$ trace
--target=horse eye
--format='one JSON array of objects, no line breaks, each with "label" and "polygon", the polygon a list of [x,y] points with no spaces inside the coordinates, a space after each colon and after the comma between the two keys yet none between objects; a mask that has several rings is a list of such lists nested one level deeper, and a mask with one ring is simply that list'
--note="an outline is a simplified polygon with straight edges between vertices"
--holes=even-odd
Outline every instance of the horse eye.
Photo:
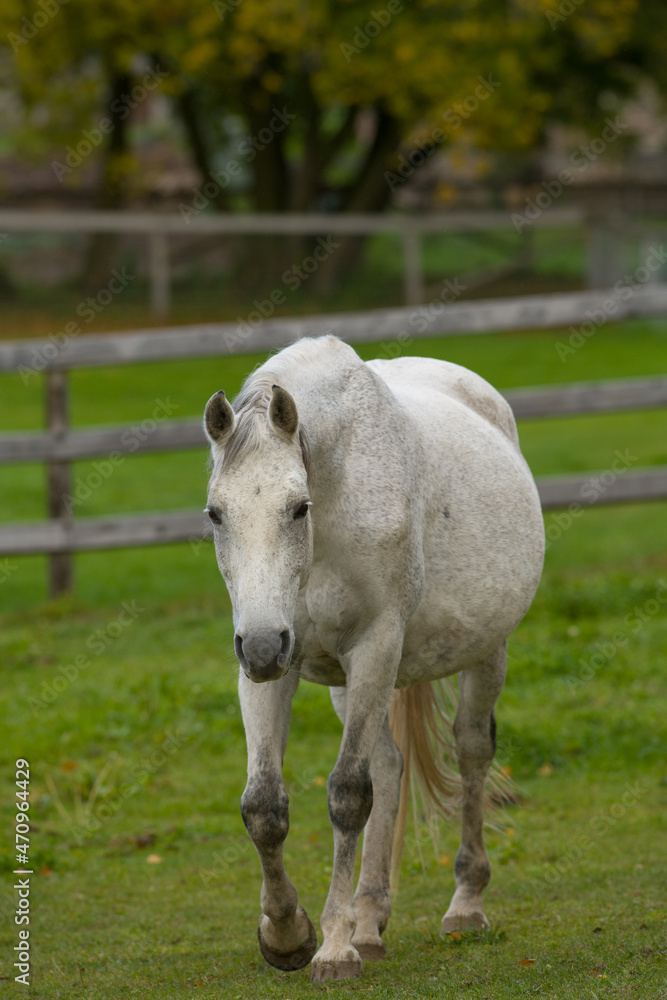
[{"label": "horse eye", "polygon": [[204,512],[207,513],[212,523],[217,524],[221,524],[221,520],[215,510],[207,507]]},{"label": "horse eye", "polygon": [[310,504],[308,503],[302,503],[294,512],[294,519],[302,519],[306,517]]}]

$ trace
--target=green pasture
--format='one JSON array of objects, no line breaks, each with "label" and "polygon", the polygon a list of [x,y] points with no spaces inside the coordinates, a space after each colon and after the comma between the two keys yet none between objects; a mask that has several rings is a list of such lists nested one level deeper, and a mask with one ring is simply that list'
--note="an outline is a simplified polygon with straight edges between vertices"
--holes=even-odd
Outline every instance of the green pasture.
[{"label": "green pasture", "polygon": [[[665,721],[667,622],[667,521],[664,503],[606,507],[583,504],[579,516],[546,515],[549,543],[543,580],[530,613],[510,639],[508,680],[497,709],[500,762],[514,775],[521,802],[490,816],[487,841],[494,874],[485,899],[492,932],[442,941],[437,929],[452,892],[458,825],[442,828],[436,851],[422,828],[407,840],[398,899],[386,934],[389,956],[383,963],[366,964],[358,982],[310,987],[307,969],[289,976],[266,967],[256,946],[260,880],[257,858],[244,832],[238,806],[245,779],[245,744],[237,700],[229,603],[209,544],[199,543],[79,555],[73,597],[47,601],[44,558],[0,560],[0,661],[4,731],[0,806],[7,831],[0,845],[1,996],[59,998],[297,998],[321,995],[498,1000],[538,997],[566,1000],[667,997],[665,810],[667,803],[667,728]],[[667,323],[633,322],[602,329],[563,365],[555,350],[567,331],[416,340],[407,352],[444,357],[475,369],[499,387],[650,375],[667,370]],[[325,689],[303,684],[296,697],[284,775],[291,799],[291,829],[286,845],[287,868],[316,927],[331,873],[332,838],[327,813],[325,780],[335,761],[341,731]],[[81,371],[71,375],[73,422],[79,426],[126,421],[139,424],[168,399],[177,418],[199,415],[208,396],[220,387],[232,395],[260,357],[245,357]],[[608,416],[525,422],[519,427],[524,451],[536,475],[609,469],[619,450],[632,468],[667,463],[667,417],[662,410]],[[76,509],[76,516],[203,507],[206,488],[206,453],[201,451],[127,457]],[[21,756],[31,764],[31,988],[13,982],[12,956],[17,937],[11,831],[15,760]],[[40,519],[44,516],[44,469],[30,465],[1,468],[0,521]],[[42,421],[41,376],[0,378],[1,430],[36,428]],[[82,461],[73,475],[85,485],[96,468]],[[360,348],[363,357],[386,356],[392,344]]]}]

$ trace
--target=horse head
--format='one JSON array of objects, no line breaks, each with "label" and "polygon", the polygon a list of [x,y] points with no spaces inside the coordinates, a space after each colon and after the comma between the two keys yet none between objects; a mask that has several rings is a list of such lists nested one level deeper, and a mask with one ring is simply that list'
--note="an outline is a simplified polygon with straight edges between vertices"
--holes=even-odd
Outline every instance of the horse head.
[{"label": "horse head", "polygon": [[288,670],[294,644],[293,624],[298,591],[305,582],[312,558],[312,533],[308,479],[308,446],[293,397],[283,387],[268,384],[248,387],[238,397],[234,410],[221,390],[212,396],[205,407],[204,428],[212,447],[213,471],[210,479],[206,511],[213,523],[217,561],[232,600],[236,654],[246,675],[257,683],[281,678]]}]

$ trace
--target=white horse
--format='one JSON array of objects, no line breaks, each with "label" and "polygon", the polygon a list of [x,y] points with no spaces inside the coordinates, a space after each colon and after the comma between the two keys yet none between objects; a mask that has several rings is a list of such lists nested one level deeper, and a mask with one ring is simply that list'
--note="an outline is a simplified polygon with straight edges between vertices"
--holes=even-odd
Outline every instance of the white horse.
[{"label": "white horse", "polygon": [[[275,355],[248,377],[232,408],[221,390],[209,399],[203,419],[214,461],[206,508],[214,527],[216,555],[232,601],[236,651],[240,664],[239,693],[248,746],[248,782],[242,798],[242,816],[259,855],[263,873],[259,942],[264,959],[281,970],[298,969],[311,961],[313,982],[359,976],[363,960],[383,957],[382,934],[391,912],[390,868],[403,762],[388,721],[392,695],[408,744],[418,744],[423,722],[406,713],[411,704],[433,714],[433,681],[458,673],[459,701],[454,727],[462,795],[462,838],[455,865],[456,890],[442,922],[442,933],[468,927],[488,927],[480,895],[491,874],[482,834],[484,781],[495,747],[494,705],[504,683],[507,638],[528,610],[540,578],[544,549],[543,521],[536,486],[520,452],[513,414],[503,397],[478,375],[451,363],[418,357],[365,363],[342,340],[329,336],[302,340]],[[345,727],[339,754],[328,780],[328,802],[334,837],[334,864],[329,894],[321,917],[322,947],[283,866],[282,847],[288,831],[288,799],[281,777],[293,696],[300,678],[329,686],[334,707]],[[354,876],[358,838],[365,827],[361,872],[355,893]]]}]

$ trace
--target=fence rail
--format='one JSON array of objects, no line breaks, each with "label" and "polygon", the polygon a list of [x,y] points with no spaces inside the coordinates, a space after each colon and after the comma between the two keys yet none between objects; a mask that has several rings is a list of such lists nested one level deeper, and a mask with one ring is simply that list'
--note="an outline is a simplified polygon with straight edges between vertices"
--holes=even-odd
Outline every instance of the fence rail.
[{"label": "fence rail", "polygon": [[[409,350],[415,316],[420,320],[419,336],[555,327],[587,322],[600,311],[613,319],[667,314],[667,288],[657,286],[638,290],[630,299],[621,302],[613,290],[448,305],[441,309],[397,309],[267,321],[243,337],[234,323],[70,338],[64,341],[21,341],[0,345],[0,372],[45,373],[47,430],[0,434],[0,463],[43,462],[47,464],[49,521],[0,526],[0,554],[6,556],[48,553],[51,594],[71,589],[73,552],[189,541],[197,544],[210,537],[210,523],[200,512],[179,511],[109,517],[73,518],[64,499],[71,491],[71,462],[78,459],[206,447],[206,442],[199,419],[156,421],[149,433],[137,438],[132,424],[71,429],[68,416],[67,370],[77,368],[219,356],[280,347],[300,337],[332,332],[351,342],[385,342],[385,356]],[[607,413],[667,406],[667,376],[506,390],[505,395],[519,420]],[[600,473],[539,478],[538,488],[544,509],[589,503],[592,494],[600,504],[667,498],[667,466],[623,472],[600,485]]]},{"label": "fence rail", "polygon": [[[418,336],[469,335],[517,330],[558,328],[592,323],[589,334],[605,322],[667,314],[667,284],[637,288],[632,295],[623,297],[616,289],[492,299],[461,303],[446,303],[439,299],[414,307],[334,313],[314,316],[266,319],[256,325],[232,323],[214,323],[95,335],[63,336],[50,340],[26,340],[0,344],[0,372],[20,371],[26,378],[33,372],[199,358],[276,349],[303,337],[333,333],[351,343],[397,340],[402,349]],[[579,332],[582,344],[587,335]]]},{"label": "fence rail", "polygon": [[[0,554],[4,556],[36,554],[58,554],[182,542],[200,543],[213,537],[209,519],[200,513],[189,511],[73,519],[68,522],[55,521],[16,524],[0,528]],[[601,472],[577,476],[558,476],[538,478],[537,483],[543,510],[575,506],[582,508],[592,504],[591,495],[595,496],[594,506],[620,503],[667,499],[667,465],[624,475],[607,484],[600,481]]]},{"label": "fence rail", "polygon": [[[201,419],[169,420],[155,427],[140,441],[133,433],[137,425],[127,424],[72,430],[60,434],[51,432],[20,432],[0,435],[0,463],[12,463],[50,461],[74,461],[117,452],[121,455],[179,450],[207,446]],[[598,382],[587,382],[561,386],[525,388],[503,391],[517,419],[524,419],[604,413],[667,407],[667,378],[654,377]]]},{"label": "fence rail", "polygon": [[[0,209],[0,233],[99,233],[143,236],[147,239],[151,311],[156,320],[169,316],[171,292],[170,238],[189,235],[211,236],[258,235],[370,235],[382,232],[396,233],[402,241],[404,298],[407,304],[419,304],[424,298],[422,239],[428,233],[473,233],[495,231],[518,235],[509,210],[443,212],[424,214],[389,213],[385,214],[337,213],[236,214],[228,213],[156,213],[125,211],[42,211]],[[545,210],[532,220],[528,229],[520,231],[516,261],[525,265],[531,254],[533,231],[544,228],[550,229],[576,225],[586,229],[588,288],[602,288],[613,284],[625,271],[624,258],[629,234],[638,237],[645,245],[664,237],[666,223],[659,220],[644,221],[619,214],[588,213],[575,206]],[[648,280],[661,281],[661,275],[656,272]]]},{"label": "fence rail", "polygon": [[34,554],[68,554],[74,552],[110,549],[208,539],[211,535],[210,520],[200,513],[189,511],[72,519],[68,521],[56,520],[11,525],[0,529],[0,553],[4,556]]},{"label": "fence rail", "polygon": [[[119,211],[52,211],[36,212],[32,210],[0,209],[0,230],[30,232],[91,232],[183,235],[189,232],[205,235],[269,234],[290,235],[334,233],[349,235],[362,235],[380,232],[447,232],[502,229],[511,225],[510,212],[498,210],[476,211],[452,211],[426,214],[372,213],[272,213],[250,214],[225,213],[197,214],[186,220],[180,213]],[[587,214],[577,207],[550,210],[539,217],[539,225],[549,228],[581,223],[587,218]]]}]

